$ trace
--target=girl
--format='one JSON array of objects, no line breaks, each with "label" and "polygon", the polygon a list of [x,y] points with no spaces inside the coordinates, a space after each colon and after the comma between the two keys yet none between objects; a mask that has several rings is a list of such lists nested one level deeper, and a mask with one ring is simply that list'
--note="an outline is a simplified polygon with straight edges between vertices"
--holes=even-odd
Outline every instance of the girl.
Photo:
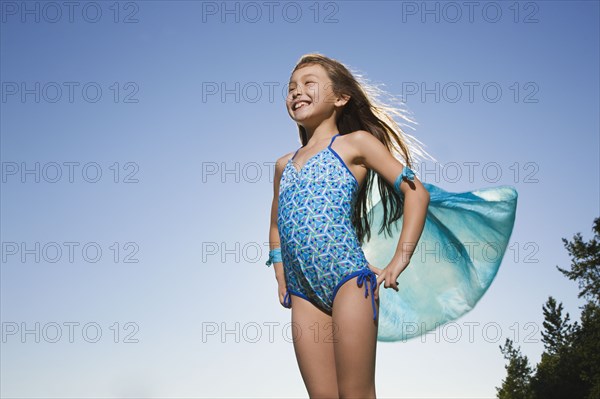
[{"label": "girl", "polygon": [[[454,319],[471,309],[491,283],[506,247],[514,219],[516,192],[511,187],[499,187],[480,192],[448,193],[435,186],[420,181],[412,170],[414,158],[426,154],[412,137],[404,133],[391,117],[396,114],[406,119],[399,111],[378,101],[374,87],[358,82],[342,63],[319,54],[304,55],[292,71],[286,105],[288,113],[298,126],[302,147],[277,159],[269,238],[271,249],[267,265],[274,264],[280,303],[290,309],[294,332],[294,347],[300,371],[310,397],[375,397],[375,365],[377,340],[395,341],[420,334],[433,328],[434,324]],[[453,244],[459,255],[450,259],[411,259],[423,240],[439,252],[439,245]],[[468,240],[486,244],[491,239],[498,242],[499,258],[485,261],[476,253],[467,253],[464,249]],[[381,200],[373,207],[372,188],[375,177]],[[382,306],[379,314],[379,287],[382,283],[387,290],[382,291]],[[383,270],[370,264],[386,264]],[[401,163],[392,151],[404,158]]]}]

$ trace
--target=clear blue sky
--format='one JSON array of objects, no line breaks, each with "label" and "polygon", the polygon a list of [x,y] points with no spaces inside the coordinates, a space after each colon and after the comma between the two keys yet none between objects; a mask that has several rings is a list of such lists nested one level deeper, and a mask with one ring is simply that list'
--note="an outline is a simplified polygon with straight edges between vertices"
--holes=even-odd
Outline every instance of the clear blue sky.
[{"label": "clear blue sky", "polygon": [[[285,110],[282,94],[294,64],[303,53],[318,52],[339,60],[396,95],[403,96],[418,125],[413,132],[440,163],[440,170],[421,179],[455,192],[499,185],[513,185],[519,193],[516,221],[508,252],[492,285],[477,306],[453,325],[421,340],[378,344],[376,383],[379,397],[493,397],[506,371],[498,346],[509,336],[535,364],[541,355],[542,306],[550,294],[563,303],[573,320],[579,316],[576,284],[563,277],[554,266],[568,267],[569,259],[560,239],[580,232],[589,240],[593,218],[599,216],[599,7],[597,1],[481,2],[471,12],[464,2],[349,1],[345,2],[276,2],[271,10],[261,3],[225,3],[193,1],[77,2],[72,9],[57,3],[2,1],[0,30],[2,201],[1,315],[3,336],[1,362],[2,397],[205,397],[302,397],[306,395],[290,341],[284,339],[291,314],[278,303],[273,271],[266,266],[273,161],[300,146],[296,127]],[[462,174],[455,182],[448,167],[458,163]],[[466,163],[478,162],[471,180]],[[498,166],[503,175],[494,180],[494,170],[483,168]]]}]

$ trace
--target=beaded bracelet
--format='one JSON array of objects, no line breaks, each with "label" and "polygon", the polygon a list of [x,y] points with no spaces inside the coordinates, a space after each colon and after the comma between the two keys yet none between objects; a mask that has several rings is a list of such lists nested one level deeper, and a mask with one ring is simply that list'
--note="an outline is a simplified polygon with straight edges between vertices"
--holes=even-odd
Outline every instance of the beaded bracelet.
[{"label": "beaded bracelet", "polygon": [[394,189],[398,194],[402,195],[402,193],[400,189],[400,185],[404,177],[412,181],[414,181],[415,174],[408,166],[404,166],[403,170],[402,170],[401,174],[399,174],[395,180],[394,185]]},{"label": "beaded bracelet", "polygon": [[266,265],[269,266],[274,263],[278,262],[282,262],[281,250],[280,248],[276,248],[269,251],[269,259],[267,260]]}]

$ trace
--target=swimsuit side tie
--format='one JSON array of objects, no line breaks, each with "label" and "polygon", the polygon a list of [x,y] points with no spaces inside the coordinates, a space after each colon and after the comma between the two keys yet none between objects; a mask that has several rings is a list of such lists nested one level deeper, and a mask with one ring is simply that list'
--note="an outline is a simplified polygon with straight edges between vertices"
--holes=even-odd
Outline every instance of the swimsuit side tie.
[{"label": "swimsuit side tie", "polygon": [[374,291],[376,287],[377,283],[377,278],[376,274],[372,271],[367,268],[361,271],[357,280],[358,287],[365,283],[365,297],[369,296],[368,295],[369,286],[365,279],[369,278],[370,280],[371,295],[372,301],[372,305],[374,313],[374,320],[376,320],[377,315],[377,311],[375,303],[374,295]]},{"label": "swimsuit side tie", "polygon": [[283,306],[287,308],[290,308],[291,306],[291,300],[290,295],[288,291],[286,291],[286,293],[284,297]]}]

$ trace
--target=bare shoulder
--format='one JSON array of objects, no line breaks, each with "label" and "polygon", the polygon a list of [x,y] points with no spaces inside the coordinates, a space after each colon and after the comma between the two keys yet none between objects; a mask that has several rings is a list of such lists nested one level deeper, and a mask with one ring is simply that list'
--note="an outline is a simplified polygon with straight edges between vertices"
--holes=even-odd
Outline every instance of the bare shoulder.
[{"label": "bare shoulder", "polygon": [[276,170],[280,173],[282,172],[285,166],[289,160],[290,160],[294,153],[294,151],[287,153],[280,157],[276,160]]},{"label": "bare shoulder", "polygon": [[279,164],[281,163],[283,164],[287,163],[294,153],[294,151],[293,151],[285,154],[279,158],[278,158],[276,162]]},{"label": "bare shoulder", "polygon": [[359,146],[359,145],[363,145],[371,143],[375,140],[378,141],[370,132],[363,130],[357,130],[355,131],[344,135],[348,137],[352,144]]},{"label": "bare shoulder", "polygon": [[369,132],[364,130],[357,130],[350,133],[345,134],[344,136],[348,143],[350,148],[348,150],[351,155],[351,159],[356,163],[363,164],[365,154],[365,150],[381,144],[378,139]]}]

